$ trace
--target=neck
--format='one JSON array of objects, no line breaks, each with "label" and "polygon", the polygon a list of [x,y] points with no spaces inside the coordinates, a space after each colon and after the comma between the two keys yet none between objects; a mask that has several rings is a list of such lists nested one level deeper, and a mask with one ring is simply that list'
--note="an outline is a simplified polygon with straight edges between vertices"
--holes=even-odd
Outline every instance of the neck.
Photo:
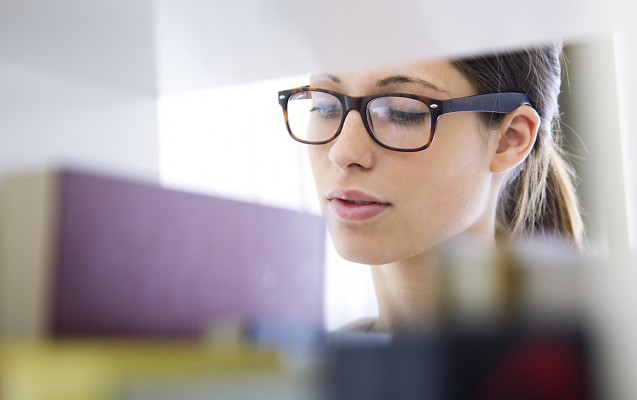
[{"label": "neck", "polygon": [[436,274],[437,255],[433,251],[411,258],[384,265],[376,265],[371,267],[373,281],[377,299],[379,316],[372,330],[384,332],[399,332],[420,331],[430,326],[435,321],[439,289]]},{"label": "neck", "polygon": [[[388,264],[371,266],[372,277],[378,304],[378,319],[372,329],[373,331],[399,333],[416,333],[428,330],[435,326],[440,316],[441,280],[440,249],[433,249],[417,256]],[[490,251],[495,244],[494,236],[490,235],[488,240],[468,242],[478,246],[485,251]],[[461,247],[468,243],[459,243]]]}]

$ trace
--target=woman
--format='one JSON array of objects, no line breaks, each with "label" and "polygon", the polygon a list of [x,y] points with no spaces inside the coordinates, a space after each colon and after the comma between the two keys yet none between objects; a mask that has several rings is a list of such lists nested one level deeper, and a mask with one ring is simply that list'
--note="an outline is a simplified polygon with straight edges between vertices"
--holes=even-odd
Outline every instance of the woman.
[{"label": "woman", "polygon": [[458,60],[416,64],[351,73],[312,75],[310,87],[279,92],[290,134],[297,140],[311,145],[308,150],[321,206],[337,251],[347,260],[371,265],[379,309],[379,319],[354,323],[349,329],[394,332],[425,328],[430,318],[436,291],[436,279],[431,275],[438,248],[451,240],[469,238],[489,246],[499,241],[538,235],[560,235],[579,247],[582,239],[582,224],[573,187],[571,170],[561,154],[557,125],[560,78],[560,46],[551,44],[515,52]]}]

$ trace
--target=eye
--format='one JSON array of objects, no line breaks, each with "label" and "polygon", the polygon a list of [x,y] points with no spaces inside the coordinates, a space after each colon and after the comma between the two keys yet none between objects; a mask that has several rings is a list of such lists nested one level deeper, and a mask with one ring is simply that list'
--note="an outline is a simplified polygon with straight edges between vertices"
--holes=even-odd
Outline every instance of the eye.
[{"label": "eye", "polygon": [[399,109],[385,108],[385,117],[390,119],[394,123],[404,125],[421,124],[427,121],[429,117],[429,112],[418,112],[398,110]]},{"label": "eye", "polygon": [[430,120],[430,112],[426,104],[415,99],[404,97],[387,96],[374,99],[370,104],[368,110],[369,114],[372,118],[374,123],[379,124],[406,125],[420,125],[426,123]]},{"label": "eye", "polygon": [[336,103],[317,103],[308,111],[313,112],[317,112],[324,118],[335,118],[340,117],[341,111],[340,104]]}]

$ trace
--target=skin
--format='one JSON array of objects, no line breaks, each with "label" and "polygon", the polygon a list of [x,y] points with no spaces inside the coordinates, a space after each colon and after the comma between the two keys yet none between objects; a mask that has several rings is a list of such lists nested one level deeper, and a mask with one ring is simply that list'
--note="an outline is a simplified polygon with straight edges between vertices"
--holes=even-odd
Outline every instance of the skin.
[{"label": "skin", "polygon": [[[540,121],[536,112],[526,105],[508,114],[498,128],[489,129],[481,123],[477,113],[461,113],[440,116],[434,143],[422,152],[405,153],[388,150],[374,143],[365,129],[359,113],[351,110],[341,133],[332,143],[307,147],[320,203],[335,247],[341,256],[347,260],[370,265],[379,309],[379,317],[371,330],[391,332],[410,331],[424,329],[431,323],[437,295],[435,268],[437,250],[449,241],[467,238],[489,245],[495,242],[495,219],[498,194],[508,172],[524,160],[532,148]],[[462,97],[477,94],[470,82],[448,62],[416,64],[335,75],[316,74],[311,77],[311,86],[334,90],[353,96],[390,92],[412,93],[439,99]],[[341,220],[331,209],[328,194],[335,189],[352,189],[359,190],[390,204],[384,212],[368,221]],[[379,86],[378,82],[393,76],[403,76],[427,82],[394,82]]]}]

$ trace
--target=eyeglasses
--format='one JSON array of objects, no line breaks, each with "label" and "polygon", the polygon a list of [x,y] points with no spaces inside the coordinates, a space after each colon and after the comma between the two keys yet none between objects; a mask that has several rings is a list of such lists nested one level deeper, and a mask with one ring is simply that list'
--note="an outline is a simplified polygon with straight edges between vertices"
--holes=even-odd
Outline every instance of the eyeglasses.
[{"label": "eyeglasses", "polygon": [[278,99],[283,111],[287,129],[292,138],[302,143],[311,144],[326,144],[333,140],[340,134],[348,113],[353,110],[359,111],[365,127],[373,140],[382,147],[392,150],[404,152],[422,151],[431,145],[436,131],[438,119],[441,115],[462,112],[508,113],[523,105],[531,105],[524,93],[505,92],[485,94],[446,100],[438,100],[416,95],[397,93],[378,94],[361,97],[352,97],[333,91],[306,86],[278,92]]}]

